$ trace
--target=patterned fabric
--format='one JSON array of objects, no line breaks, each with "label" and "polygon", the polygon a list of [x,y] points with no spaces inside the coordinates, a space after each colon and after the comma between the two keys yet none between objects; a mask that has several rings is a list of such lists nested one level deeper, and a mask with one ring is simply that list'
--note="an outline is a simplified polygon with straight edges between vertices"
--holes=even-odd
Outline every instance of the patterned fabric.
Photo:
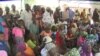
[{"label": "patterned fabric", "polygon": [[93,56],[93,54],[91,50],[92,49],[88,47],[91,45],[87,42],[84,42],[82,46],[81,45],[82,49],[80,51],[80,55],[83,56]]},{"label": "patterned fabric", "polygon": [[92,44],[93,46],[99,39],[97,34],[94,34],[96,35],[91,34],[87,36],[87,38],[88,42]]},{"label": "patterned fabric", "polygon": [[79,49],[74,48],[70,50],[67,54],[67,56],[80,56],[80,54],[78,50]]}]

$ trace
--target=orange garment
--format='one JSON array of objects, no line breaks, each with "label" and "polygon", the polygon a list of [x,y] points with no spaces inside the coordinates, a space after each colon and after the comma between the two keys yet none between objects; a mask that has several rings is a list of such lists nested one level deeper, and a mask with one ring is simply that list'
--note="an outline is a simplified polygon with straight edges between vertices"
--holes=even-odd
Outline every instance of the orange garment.
[{"label": "orange garment", "polygon": [[40,35],[43,36],[51,36],[52,32],[51,34],[51,31],[47,33],[48,32],[42,31]]},{"label": "orange garment", "polygon": [[34,51],[28,46],[26,46],[26,50],[24,51],[26,55],[27,56],[35,56]]}]

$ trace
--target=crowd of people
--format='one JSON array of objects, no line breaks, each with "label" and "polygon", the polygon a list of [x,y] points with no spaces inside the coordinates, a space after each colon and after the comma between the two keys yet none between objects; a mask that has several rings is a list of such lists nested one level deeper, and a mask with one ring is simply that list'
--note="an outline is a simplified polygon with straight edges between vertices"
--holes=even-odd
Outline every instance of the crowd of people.
[{"label": "crowd of people", "polygon": [[34,5],[32,9],[31,8],[29,4],[25,4],[25,9],[20,11],[20,13],[16,10],[16,6],[14,5],[11,6],[11,11],[9,7],[5,7],[5,12],[7,13],[3,13],[3,9],[1,7],[0,10],[0,56],[100,56],[99,51],[100,53],[100,11],[96,8],[95,7],[94,11],[91,11],[92,8],[87,9],[89,10],[84,9],[80,13],[78,9],[74,11],[68,7],[67,7],[63,9],[65,10],[61,11],[60,7],[57,7],[54,12],[50,7],[43,8],[45,7],[43,7],[38,5]]}]

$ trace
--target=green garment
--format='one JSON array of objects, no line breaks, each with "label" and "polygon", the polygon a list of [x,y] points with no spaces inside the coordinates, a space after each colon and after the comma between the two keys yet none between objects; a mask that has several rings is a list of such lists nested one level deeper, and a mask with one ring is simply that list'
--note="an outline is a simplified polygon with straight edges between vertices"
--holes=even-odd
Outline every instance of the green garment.
[{"label": "green garment", "polygon": [[27,43],[30,48],[35,48],[36,46],[36,41],[28,40]]},{"label": "green garment", "polygon": [[91,40],[96,38],[96,36],[92,34],[89,34],[87,37],[87,39]]},{"label": "green garment", "polygon": [[32,34],[37,35],[39,33],[39,29],[37,25],[32,23],[32,25],[31,23],[29,29]]},{"label": "green garment", "polygon": [[72,49],[66,54],[63,56],[80,56],[79,50],[75,48]]},{"label": "green garment", "polygon": [[80,36],[85,36],[85,38],[88,34],[88,33],[84,31],[82,32],[83,31],[79,32],[77,31],[75,35],[79,36],[82,35]]}]

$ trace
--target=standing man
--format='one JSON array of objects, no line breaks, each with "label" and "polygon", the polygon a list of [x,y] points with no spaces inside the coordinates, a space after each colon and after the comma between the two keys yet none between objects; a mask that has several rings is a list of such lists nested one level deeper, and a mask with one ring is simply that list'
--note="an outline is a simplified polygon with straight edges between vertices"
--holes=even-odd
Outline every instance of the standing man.
[{"label": "standing man", "polygon": [[11,13],[14,19],[15,18],[19,18],[19,13],[16,9],[16,6],[14,4],[10,7],[12,8]]},{"label": "standing man", "polygon": [[25,4],[25,9],[21,14],[20,19],[22,19],[25,23],[26,28],[29,30],[29,27],[32,22],[32,14],[31,9],[29,5],[30,4]]}]

